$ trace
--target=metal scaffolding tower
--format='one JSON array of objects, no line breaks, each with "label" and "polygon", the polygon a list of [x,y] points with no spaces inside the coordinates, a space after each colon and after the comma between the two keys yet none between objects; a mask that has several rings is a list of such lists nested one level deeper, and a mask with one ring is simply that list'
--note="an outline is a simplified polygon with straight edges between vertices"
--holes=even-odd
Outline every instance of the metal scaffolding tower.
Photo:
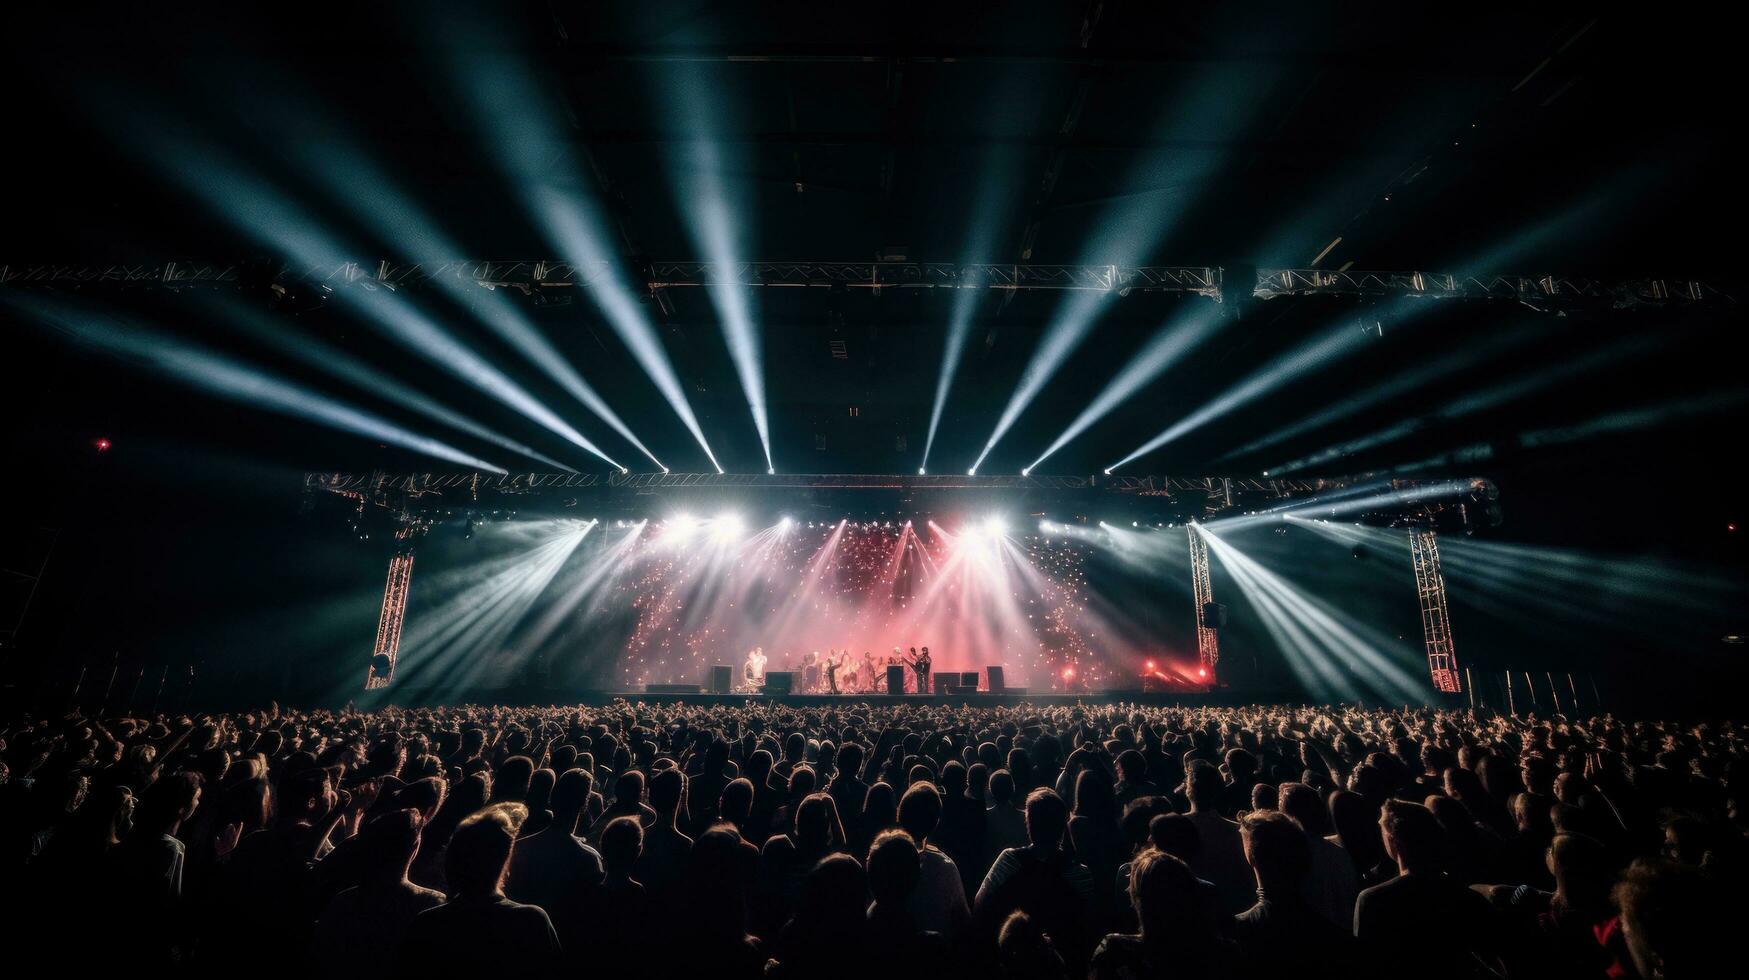
[{"label": "metal scaffolding tower", "polygon": [[1435,691],[1454,694],[1462,691],[1450,622],[1446,590],[1440,563],[1436,532],[1431,529],[1415,529],[1410,532],[1411,558],[1415,576],[1430,674]]},{"label": "metal scaffolding tower", "polygon": [[1199,528],[1192,523],[1188,535],[1192,565],[1198,653],[1201,666],[1207,673],[1207,682],[1214,684],[1219,653],[1216,628],[1207,622],[1207,611],[1213,602],[1208,548]]},{"label": "metal scaffolding tower", "polygon": [[[364,687],[368,691],[388,687],[392,680],[401,637],[414,558],[411,547],[404,547],[396,551],[390,562],[375,644]],[[379,671],[378,666],[386,656],[386,669]]]}]

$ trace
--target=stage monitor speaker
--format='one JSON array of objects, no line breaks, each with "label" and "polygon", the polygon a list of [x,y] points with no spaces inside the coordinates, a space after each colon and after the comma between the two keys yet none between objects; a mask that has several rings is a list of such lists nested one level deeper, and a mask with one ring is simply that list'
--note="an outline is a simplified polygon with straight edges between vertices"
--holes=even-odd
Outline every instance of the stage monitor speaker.
[{"label": "stage monitor speaker", "polygon": [[936,673],[931,675],[934,694],[943,695],[952,693],[951,689],[958,687],[958,674],[946,674]]},{"label": "stage monitor speaker", "polygon": [[732,689],[732,670],[729,665],[715,664],[710,668],[709,681],[709,692],[717,694],[729,694]]},{"label": "stage monitor speaker", "polygon": [[1004,675],[1004,667],[997,665],[991,665],[986,668],[987,678],[987,691],[994,693],[1000,693],[1005,690]]},{"label": "stage monitor speaker", "polygon": [[900,665],[887,665],[886,670],[886,692],[890,695],[900,695],[904,693],[904,680],[905,668]]},{"label": "stage monitor speaker", "polygon": [[959,687],[972,691],[976,691],[979,681],[979,673],[976,671],[964,671],[959,674]]},{"label": "stage monitor speaker", "polygon": [[697,694],[701,692],[701,686],[694,684],[673,684],[651,683],[645,685],[645,692],[649,694]]},{"label": "stage monitor speaker", "polygon": [[1216,629],[1227,627],[1227,608],[1224,604],[1216,602],[1204,603],[1203,612],[1203,620],[1206,627]]},{"label": "stage monitor speaker", "polygon": [[793,687],[794,672],[780,671],[766,672],[764,685],[762,692],[768,695],[786,695],[790,693]]}]

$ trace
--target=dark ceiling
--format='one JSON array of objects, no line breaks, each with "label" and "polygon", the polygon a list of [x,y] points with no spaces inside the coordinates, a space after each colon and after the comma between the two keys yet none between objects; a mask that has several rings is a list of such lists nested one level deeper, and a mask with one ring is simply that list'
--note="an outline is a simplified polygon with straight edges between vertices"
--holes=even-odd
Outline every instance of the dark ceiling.
[{"label": "dark ceiling", "polygon": [[[1533,6],[1499,13],[1397,4],[1172,5],[1134,1],[1018,4],[501,4],[493,14],[434,4],[42,7],[7,12],[5,74],[10,99],[6,263],[228,258],[271,252],[136,157],[135,127],[164,125],[218,147],[286,190],[300,209],[372,258],[396,252],[302,172],[291,151],[341,140],[379,163],[474,258],[551,256],[477,118],[458,106],[457,67],[482,51],[527,68],[563,124],[538,140],[539,180],[606,205],[624,266],[698,255],[688,201],[708,186],[733,203],[737,239],[747,258],[858,260],[899,252],[920,260],[1220,264],[1238,281],[1259,264],[1730,278],[1742,208],[1725,151],[1735,95],[1733,40],[1707,31],[1649,34],[1643,16],[1579,16]],[[1506,304],[1450,304],[1408,318],[1383,305],[1326,299],[1228,303],[1220,333],[1054,457],[1053,472],[1092,473],[1316,334],[1347,322],[1377,340],[1255,399],[1134,465],[1137,471],[1258,470],[1414,417],[1428,420],[1401,440],[1322,464],[1326,472],[1388,466],[1715,390],[1740,390],[1735,315],[1613,310],[1562,317]],[[775,465],[790,472],[910,471],[919,462],[954,296],[945,292],[758,291]],[[250,411],[230,411],[88,359],[17,325],[11,407],[39,420],[12,433],[15,445],[103,427],[236,449],[294,468],[418,467],[430,462]],[[1064,294],[984,295],[930,465],[963,468],[977,455]],[[1013,472],[1034,458],[1162,324],[1208,300],[1137,294],[1116,300],[987,461],[986,472]],[[731,471],[763,468],[762,453],[707,295],[672,289],[665,305],[645,300],[716,454]],[[703,454],[590,303],[531,308],[530,315],[652,448],[676,469],[705,469]],[[313,331],[547,453],[565,445],[393,347],[335,310],[284,318],[285,331]],[[1519,332],[1531,339],[1256,455],[1232,451],[1412,367]],[[79,296],[296,377],[303,372],[226,333],[203,296]],[[638,455],[514,355],[432,297],[420,296],[448,325],[625,462]],[[1734,412],[1607,442],[1635,466],[1735,432]],[[1656,345],[1544,384],[1534,380],[1593,348],[1650,333]],[[1455,421],[1439,412],[1467,391],[1527,378],[1521,395]],[[321,390],[394,416],[375,396],[305,376]],[[674,98],[685,83],[710,95],[702,115]],[[698,160],[702,131],[716,162]]]}]

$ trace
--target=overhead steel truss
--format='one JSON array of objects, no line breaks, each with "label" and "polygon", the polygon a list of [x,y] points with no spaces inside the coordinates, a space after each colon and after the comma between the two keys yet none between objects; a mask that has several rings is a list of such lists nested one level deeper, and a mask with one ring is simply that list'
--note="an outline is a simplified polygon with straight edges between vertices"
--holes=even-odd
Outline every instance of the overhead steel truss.
[{"label": "overhead steel truss", "polygon": [[[414,556],[410,541],[412,535],[407,535],[408,544],[397,549],[390,561],[374,647],[364,686],[366,690],[388,687],[393,679],[403,628],[414,560]],[[379,662],[384,666],[379,670]]]},{"label": "overhead steel truss", "polygon": [[869,489],[937,490],[946,489],[1081,490],[1140,496],[1170,496],[1196,490],[1230,502],[1234,492],[1245,491],[1281,497],[1346,487],[1345,480],[1150,476],[946,475],[701,473],[646,473],[520,472],[497,474],[468,471],[464,472],[370,473],[307,473],[305,489],[350,494],[390,492],[416,494],[465,488],[477,496],[482,489],[511,493],[596,488],[651,490],[678,488]]},{"label": "overhead steel truss", "polygon": [[[727,285],[755,287],[867,290],[932,288],[1008,290],[1082,290],[1126,294],[1135,291],[1199,295],[1221,303],[1228,287],[1221,267],[938,263],[903,261],[768,261],[722,264],[684,260],[658,260],[620,273],[609,261],[583,265],[562,261],[459,259],[429,262],[350,262],[306,268],[283,267],[272,273],[272,281],[310,283],[329,287],[416,288],[434,280],[449,279],[534,294],[588,285],[608,275],[622,274],[648,291]],[[1251,293],[1258,300],[1298,296],[1344,296],[1362,298],[1431,298],[1515,301],[1546,308],[1733,305],[1736,299],[1720,285],[1699,280],[1668,278],[1607,279],[1557,275],[1453,274],[1418,271],[1372,271],[1266,268],[1257,270]],[[100,288],[237,288],[259,279],[250,263],[176,262],[157,263],[0,265],[0,286],[75,289]]]},{"label": "overhead steel truss", "polygon": [[1187,534],[1191,558],[1197,644],[1199,661],[1209,683],[1215,683],[1219,658],[1218,623],[1209,623],[1210,611],[1214,604],[1207,543],[1200,528],[1193,524]]},{"label": "overhead steel truss", "polygon": [[1417,528],[1410,531],[1411,556],[1424,634],[1424,642],[1431,680],[1435,690],[1444,693],[1457,694],[1462,690],[1450,620],[1446,589],[1441,568],[1436,530]]},{"label": "overhead steel truss", "polygon": [[1533,305],[1622,307],[1717,304],[1731,302],[1731,297],[1713,284],[1696,280],[1657,278],[1613,279],[1547,275],[1541,276],[1491,274],[1462,275],[1421,272],[1297,269],[1258,269],[1253,294],[1258,299],[1320,295],[1396,298],[1414,297],[1518,301]]}]

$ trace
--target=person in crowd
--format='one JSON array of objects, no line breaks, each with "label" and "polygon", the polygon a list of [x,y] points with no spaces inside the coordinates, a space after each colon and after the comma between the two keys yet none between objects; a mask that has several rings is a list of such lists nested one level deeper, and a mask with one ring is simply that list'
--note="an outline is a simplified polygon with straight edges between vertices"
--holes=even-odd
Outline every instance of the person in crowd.
[{"label": "person in crowd", "polygon": [[[1379,821],[1385,853],[1399,870],[1393,878],[1363,890],[1356,899],[1354,934],[1373,954],[1377,968],[1394,973],[1408,969],[1430,977],[1469,977],[1498,960],[1499,944],[1485,898],[1445,874],[1443,832],[1431,812],[1421,805],[1391,799],[1384,804]],[[1437,950],[1429,950],[1423,937],[1436,933],[1449,937]]]},{"label": "person in crowd", "polygon": [[951,938],[959,933],[969,921],[970,913],[959,871],[953,860],[930,841],[936,831],[943,811],[942,793],[932,783],[916,782],[906,790],[899,804],[898,823],[913,839],[919,850],[919,880],[910,900],[913,918],[919,929]]},{"label": "person in crowd", "polygon": [[1294,820],[1306,835],[1308,844],[1308,868],[1305,883],[1307,901],[1327,920],[1347,928],[1352,925],[1354,904],[1359,891],[1359,877],[1353,863],[1339,845],[1326,838],[1332,831],[1328,812],[1317,791],[1307,783],[1283,783],[1279,788],[1278,797],[1280,810]]},{"label": "person in crowd", "polygon": [[1067,853],[1063,847],[1070,811],[1055,791],[1041,787],[1028,795],[1025,811],[1028,846],[1004,851],[993,864],[976,894],[974,913],[981,926],[979,931],[993,938],[1011,913],[1024,910],[1049,937],[1074,973],[1083,970],[1092,944],[1091,925],[1088,920],[1095,886],[1091,872]]},{"label": "person in crowd", "polygon": [[782,927],[773,946],[773,961],[764,974],[771,978],[853,977],[870,976],[864,956],[868,949],[867,878],[862,864],[847,854],[831,854],[814,864],[806,873],[794,912]]},{"label": "person in crowd", "polygon": [[541,907],[548,915],[565,945],[572,946],[585,928],[585,916],[606,873],[600,853],[574,835],[588,801],[589,779],[584,769],[570,769],[557,780],[552,794],[553,820],[541,832],[519,837],[511,861],[504,893],[513,900]]},{"label": "person in crowd", "polygon": [[990,803],[986,811],[986,830],[985,847],[981,865],[987,868],[1004,850],[1027,846],[1024,813],[1015,802],[1016,785],[1012,775],[1007,769],[1000,769],[991,774],[989,787]]},{"label": "person in crowd", "polygon": [[645,830],[642,852],[635,870],[637,879],[645,886],[654,902],[665,907],[672,891],[683,878],[693,839],[679,829],[679,817],[688,789],[688,780],[678,768],[667,768],[656,773],[649,781],[649,803],[656,814],[655,822]]},{"label": "person in crowd", "polygon": [[1341,926],[1329,919],[1306,898],[1306,881],[1311,870],[1311,844],[1305,829],[1290,816],[1279,812],[1258,810],[1246,814],[1240,822],[1245,857],[1253,870],[1257,886],[1257,902],[1234,919],[1234,935],[1250,969],[1259,975],[1278,975],[1291,972],[1307,961],[1318,963],[1320,970],[1334,976],[1354,976],[1358,955],[1346,919]]},{"label": "person in crowd", "polygon": [[341,892],[327,903],[317,921],[311,957],[333,976],[365,980],[395,975],[408,931],[417,915],[445,903],[444,894],[413,884],[406,875],[420,846],[424,818],[417,809],[390,811],[374,818],[359,836],[366,854],[363,883]]},{"label": "person in crowd", "polygon": [[1220,808],[1226,789],[1218,769],[1209,761],[1198,759],[1188,765],[1185,790],[1189,805],[1187,817],[1197,830],[1200,844],[1192,869],[1197,877],[1214,883],[1221,895],[1223,910],[1234,916],[1252,905],[1255,892],[1254,878],[1244,856],[1238,825],[1223,815]]},{"label": "person in crowd", "polygon": [[1107,934],[1090,957],[1089,980],[1124,980],[1131,977],[1215,978],[1235,975],[1239,967],[1239,954],[1231,941],[1201,927],[1203,919],[1195,911],[1199,893],[1194,875],[1182,861],[1162,851],[1148,850],[1133,863],[1129,894],[1140,924],[1137,934]]},{"label": "person in crowd", "polygon": [[455,830],[446,853],[446,878],[453,890],[445,903],[415,915],[401,946],[402,973],[414,976],[502,973],[508,975],[543,977],[557,976],[561,968],[559,939],[546,912],[536,906],[513,902],[504,895],[503,885],[526,808],[522,803],[499,802],[466,817]]},{"label": "person in crowd", "polygon": [[[206,716],[14,713],[0,723],[0,851],[16,901],[0,922],[18,957],[44,948],[92,973],[125,968],[283,976],[611,973],[624,978],[782,974],[900,977],[987,973],[1028,977],[1232,974],[1241,942],[1246,976],[1286,968],[1332,975],[1677,977],[1718,975],[1741,913],[1749,767],[1739,725],[1598,717],[1531,718],[1435,707],[871,703],[826,706],[614,701],[599,705],[268,709]],[[1245,877],[1238,920],[1228,910],[1234,862]],[[1125,864],[1094,874],[1108,839]],[[1223,860],[1209,854],[1210,837],[1231,844]],[[1073,814],[1052,786],[1074,792]]]}]

